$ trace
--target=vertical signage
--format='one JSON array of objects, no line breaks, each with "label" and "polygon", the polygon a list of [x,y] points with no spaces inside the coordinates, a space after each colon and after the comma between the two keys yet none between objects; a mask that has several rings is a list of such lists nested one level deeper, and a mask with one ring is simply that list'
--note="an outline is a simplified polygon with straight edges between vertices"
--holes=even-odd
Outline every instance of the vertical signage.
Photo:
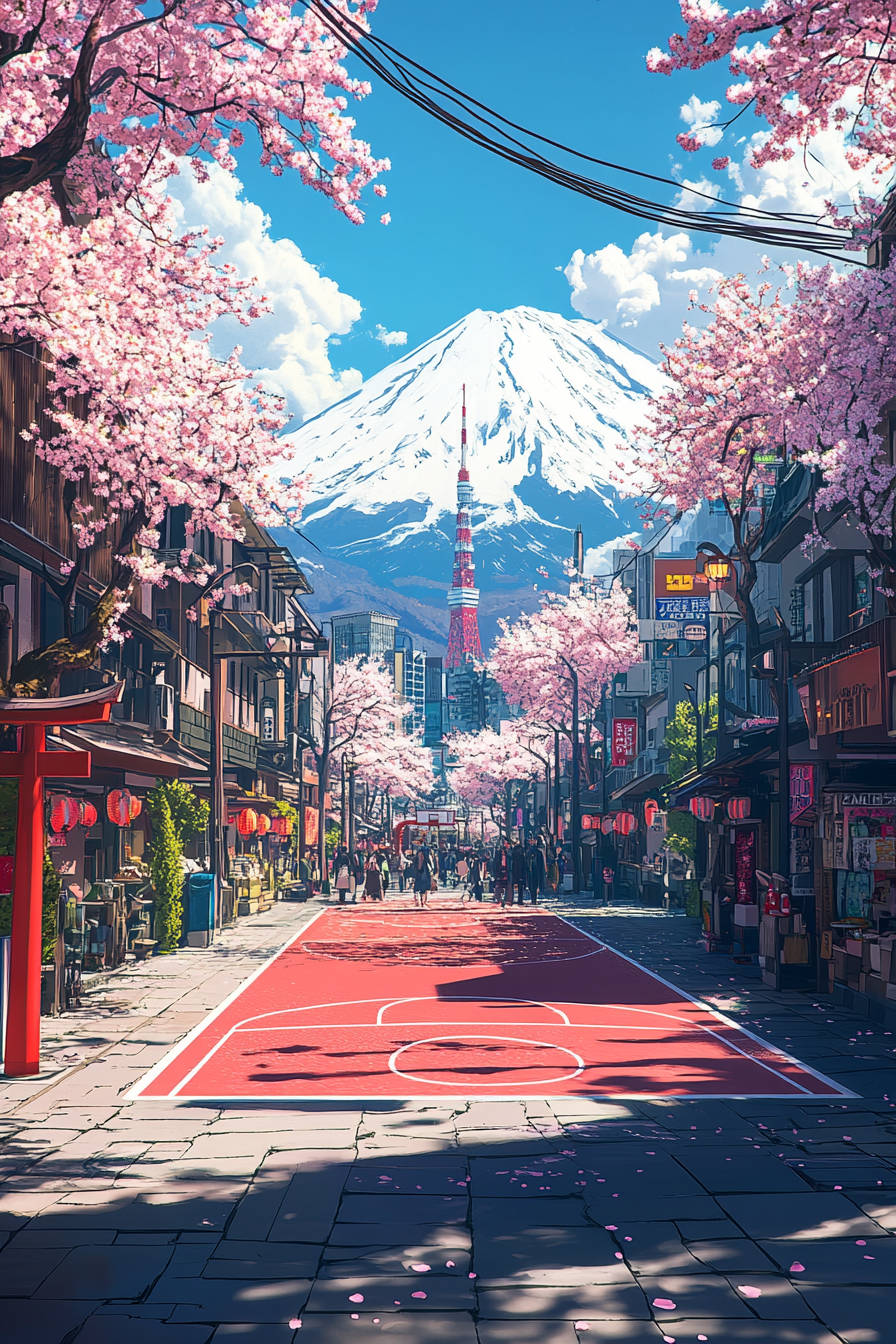
[{"label": "vertical signage", "polygon": [[612,724],[612,752],[611,759],[613,768],[625,767],[631,764],[637,755],[637,718],[615,718]]},{"label": "vertical signage", "polygon": [[319,820],[318,809],[306,805],[305,810],[305,846],[312,849],[318,845],[319,839]]},{"label": "vertical signage", "polygon": [[737,904],[753,904],[755,899],[756,843],[756,829],[752,828],[738,828],[735,844],[735,880],[736,900]]},{"label": "vertical signage", "polygon": [[816,795],[816,767],[812,764],[790,764],[790,820],[795,823],[802,814],[814,807]]}]

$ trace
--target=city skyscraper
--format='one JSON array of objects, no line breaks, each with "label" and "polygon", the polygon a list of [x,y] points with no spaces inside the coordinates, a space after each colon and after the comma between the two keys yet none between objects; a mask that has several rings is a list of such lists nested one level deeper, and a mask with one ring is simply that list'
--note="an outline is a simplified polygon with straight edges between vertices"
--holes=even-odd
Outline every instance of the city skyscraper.
[{"label": "city skyscraper", "polygon": [[462,399],[461,462],[458,474],[455,554],[452,587],[447,596],[450,612],[449,642],[446,663],[447,669],[458,668],[469,658],[482,658],[478,620],[479,591],[475,584],[470,514],[473,492],[466,462],[467,444],[465,392],[464,384]]}]

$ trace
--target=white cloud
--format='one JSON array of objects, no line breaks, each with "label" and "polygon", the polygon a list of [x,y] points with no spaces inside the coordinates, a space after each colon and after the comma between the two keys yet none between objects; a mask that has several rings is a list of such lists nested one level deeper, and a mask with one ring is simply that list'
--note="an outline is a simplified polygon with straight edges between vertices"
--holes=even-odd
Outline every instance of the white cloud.
[{"label": "white cloud", "polygon": [[[763,267],[764,254],[774,262],[798,260],[800,253],[766,248],[743,239],[679,232],[672,235],[659,229],[639,235],[627,254],[614,243],[587,254],[581,248],[574,253],[564,272],[571,286],[571,306],[583,316],[598,322],[655,358],[659,341],[671,345],[686,319],[699,324],[702,315],[690,310],[689,294],[694,290],[704,301],[712,284],[722,275],[743,273],[752,279]],[[726,198],[750,207],[804,216],[806,224],[822,217],[826,199],[853,200],[858,189],[873,191],[870,175],[857,173],[846,163],[841,136],[829,131],[812,140],[811,153],[756,169],[750,165],[750,154],[766,137],[761,133],[737,140],[736,155],[717,179],[727,185]],[[683,182],[677,203],[691,209],[710,210],[710,203],[694,195],[696,191],[717,195],[717,184],[702,178]],[[709,106],[693,98],[681,111],[685,121],[694,126]]]},{"label": "white cloud", "polygon": [[614,576],[613,557],[614,550],[626,550],[626,559],[635,557],[636,551],[627,547],[629,541],[636,542],[640,545],[643,541],[643,536],[635,531],[611,539],[597,546],[586,550],[584,556],[584,574],[590,576],[598,576],[607,581]]},{"label": "white cloud", "polygon": [[386,347],[406,345],[408,340],[408,333],[404,331],[389,331],[381,324],[377,324],[376,329],[376,339]]},{"label": "white cloud", "polygon": [[689,134],[702,146],[715,146],[722,138],[725,128],[715,125],[722,105],[717,101],[701,102],[697,95],[692,95],[688,102],[680,108],[680,118],[689,128]]},{"label": "white cloud", "polygon": [[274,311],[245,327],[227,317],[213,326],[213,344],[218,353],[227,354],[234,345],[242,345],[244,363],[256,372],[269,390],[283,394],[296,421],[312,416],[359,388],[363,375],[355,369],[334,370],[329,356],[330,339],[348,332],[361,315],[361,304],[310,263],[292,240],[271,238],[269,218],[258,205],[243,198],[241,182],[212,163],[207,183],[198,182],[190,171],[168,184],[186,227],[207,226],[212,237],[220,235],[226,240],[219,258],[233,264],[242,278],[257,277],[258,287],[269,298]]}]

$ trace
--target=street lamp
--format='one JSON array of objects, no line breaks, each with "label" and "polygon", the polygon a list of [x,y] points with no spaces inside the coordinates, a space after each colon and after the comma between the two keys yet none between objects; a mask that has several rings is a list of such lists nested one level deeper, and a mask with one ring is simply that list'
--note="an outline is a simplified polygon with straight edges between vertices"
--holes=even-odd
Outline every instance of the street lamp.
[{"label": "street lamp", "polygon": [[696,764],[698,773],[703,771],[703,748],[701,716],[695,688],[690,683],[684,683],[684,688],[687,693],[695,714],[696,732]]}]

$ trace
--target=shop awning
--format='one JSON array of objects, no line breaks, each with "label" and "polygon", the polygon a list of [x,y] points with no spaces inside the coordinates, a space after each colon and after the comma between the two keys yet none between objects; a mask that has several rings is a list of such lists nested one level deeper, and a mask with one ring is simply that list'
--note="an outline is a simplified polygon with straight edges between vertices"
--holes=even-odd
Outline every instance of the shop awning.
[{"label": "shop awning", "polygon": [[90,750],[94,767],[127,771],[162,777],[208,775],[208,763],[182,745],[173,741],[163,744],[156,743],[150,735],[115,724],[94,727],[86,725],[62,729],[61,739],[65,745]]},{"label": "shop awning", "polygon": [[669,778],[668,774],[664,772],[653,772],[653,773],[637,777],[610,794],[610,799],[619,799],[625,797],[640,797],[654,790],[662,788],[668,784]]}]

